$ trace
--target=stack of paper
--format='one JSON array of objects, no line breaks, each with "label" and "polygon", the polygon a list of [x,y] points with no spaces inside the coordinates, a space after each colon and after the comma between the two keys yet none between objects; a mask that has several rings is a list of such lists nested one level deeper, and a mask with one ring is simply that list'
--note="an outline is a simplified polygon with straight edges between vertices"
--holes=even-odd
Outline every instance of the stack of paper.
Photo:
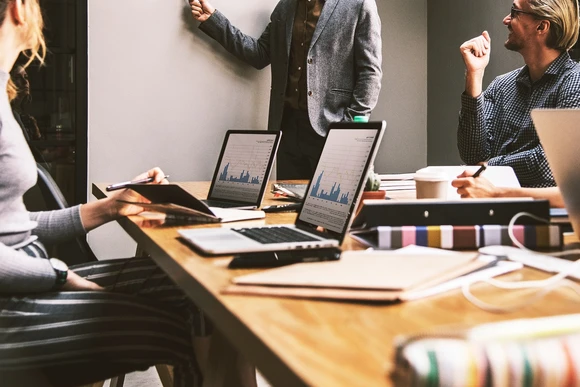
[{"label": "stack of paper", "polygon": [[413,180],[414,174],[415,173],[402,173],[398,174],[379,174],[381,181],[388,181],[407,180]]},{"label": "stack of paper", "polygon": [[404,173],[400,174],[379,174],[381,180],[380,189],[388,191],[415,190],[415,183],[413,177],[414,173]]}]

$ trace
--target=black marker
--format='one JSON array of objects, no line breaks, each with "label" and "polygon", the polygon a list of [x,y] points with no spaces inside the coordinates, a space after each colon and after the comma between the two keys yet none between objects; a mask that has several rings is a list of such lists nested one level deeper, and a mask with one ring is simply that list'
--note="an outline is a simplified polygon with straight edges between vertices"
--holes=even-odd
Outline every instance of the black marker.
[{"label": "black marker", "polygon": [[473,178],[477,178],[478,177],[486,170],[487,166],[486,164],[482,164],[480,168],[472,175]]},{"label": "black marker", "polygon": [[[127,181],[113,184],[106,187],[106,191],[112,191],[126,188],[128,185],[135,184],[141,184],[150,183],[154,181],[154,177],[148,177],[146,178],[145,178],[133,181]],[[169,177],[169,175],[167,175],[163,178],[165,179]]]}]

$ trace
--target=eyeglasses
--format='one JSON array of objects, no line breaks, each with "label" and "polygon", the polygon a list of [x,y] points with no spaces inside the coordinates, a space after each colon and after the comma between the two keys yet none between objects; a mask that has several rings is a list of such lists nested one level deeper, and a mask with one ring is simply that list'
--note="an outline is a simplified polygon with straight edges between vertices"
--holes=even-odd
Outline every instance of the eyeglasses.
[{"label": "eyeglasses", "polygon": [[535,17],[537,17],[538,16],[534,13],[517,9],[512,6],[511,8],[510,17],[511,18],[513,19],[516,15],[517,14],[519,13],[531,15]]}]

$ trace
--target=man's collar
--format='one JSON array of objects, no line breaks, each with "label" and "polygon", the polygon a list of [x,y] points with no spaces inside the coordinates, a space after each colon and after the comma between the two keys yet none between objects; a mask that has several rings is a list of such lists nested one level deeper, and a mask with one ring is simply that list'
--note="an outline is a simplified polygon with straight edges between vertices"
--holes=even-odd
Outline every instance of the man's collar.
[{"label": "man's collar", "polygon": [[563,67],[565,67],[568,62],[570,58],[569,52],[565,51],[564,51],[552,62],[544,74],[558,74]]},{"label": "man's collar", "polygon": [[[547,74],[552,75],[558,75],[564,67],[566,67],[569,62],[570,56],[567,51],[563,51],[549,66],[542,77]],[[529,69],[527,65],[521,69],[516,79],[517,81],[521,81],[529,83]]]}]

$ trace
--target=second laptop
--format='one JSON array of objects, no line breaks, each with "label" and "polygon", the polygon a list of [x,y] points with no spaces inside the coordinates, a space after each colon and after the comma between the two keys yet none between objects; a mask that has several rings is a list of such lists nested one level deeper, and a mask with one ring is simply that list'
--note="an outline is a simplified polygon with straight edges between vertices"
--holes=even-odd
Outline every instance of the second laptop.
[{"label": "second laptop", "polygon": [[261,205],[275,158],[282,132],[273,131],[229,130],[226,134],[220,154],[215,169],[207,199],[203,201],[210,207],[249,209],[255,209]]}]

